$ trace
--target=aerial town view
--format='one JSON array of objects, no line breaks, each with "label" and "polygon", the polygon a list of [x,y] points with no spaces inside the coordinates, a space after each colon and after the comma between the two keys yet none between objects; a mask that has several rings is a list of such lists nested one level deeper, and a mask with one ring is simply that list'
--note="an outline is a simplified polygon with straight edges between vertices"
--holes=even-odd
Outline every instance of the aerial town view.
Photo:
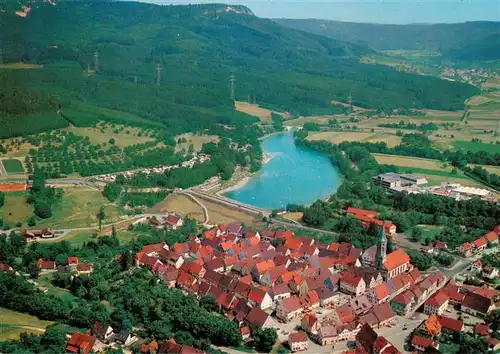
[{"label": "aerial town view", "polygon": [[177,0],[118,1],[2,0],[0,4],[0,353],[157,354],[328,353],[332,354],[465,353],[500,353],[500,9],[498,1],[392,2],[323,1],[311,2],[233,0],[219,3]]}]

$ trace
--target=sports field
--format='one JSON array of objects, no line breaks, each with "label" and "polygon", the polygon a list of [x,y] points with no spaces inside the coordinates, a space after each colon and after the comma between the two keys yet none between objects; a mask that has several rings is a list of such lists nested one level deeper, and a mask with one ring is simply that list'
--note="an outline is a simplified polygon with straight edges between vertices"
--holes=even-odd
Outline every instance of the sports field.
[{"label": "sports field", "polygon": [[21,174],[25,172],[23,165],[21,161],[17,159],[3,159],[1,162],[3,165],[5,169],[8,174],[17,174],[21,173]]},{"label": "sports field", "polygon": [[0,341],[13,340],[19,339],[21,333],[24,332],[36,334],[42,334],[48,326],[55,322],[40,320],[37,317],[3,308],[0,307]]}]

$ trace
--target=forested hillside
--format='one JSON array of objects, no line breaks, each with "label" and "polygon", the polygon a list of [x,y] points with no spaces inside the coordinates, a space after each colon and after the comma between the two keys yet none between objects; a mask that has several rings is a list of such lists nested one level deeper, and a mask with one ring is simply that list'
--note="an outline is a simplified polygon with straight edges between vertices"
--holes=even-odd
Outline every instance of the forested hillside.
[{"label": "forested hillside", "polygon": [[[56,110],[50,111],[56,121],[62,117],[74,124],[88,124],[100,119],[95,115],[83,115],[71,108],[74,101],[131,113],[139,118],[156,121],[175,131],[197,131],[210,128],[217,124],[250,124],[254,119],[235,111],[229,92],[229,75],[236,74],[235,95],[237,100],[251,99],[261,105],[303,115],[342,112],[343,108],[332,104],[331,99],[345,100],[352,91],[355,105],[386,110],[413,106],[448,110],[461,109],[466,98],[478,92],[474,87],[427,77],[397,72],[391,68],[359,64],[359,58],[373,51],[365,47],[287,28],[268,20],[256,18],[247,8],[219,5],[165,6],[128,2],[87,2],[81,1],[35,6],[26,18],[19,17],[12,11],[0,12],[0,39],[4,62],[19,62],[43,64],[43,69],[19,70],[0,69],[0,80],[4,89],[24,90],[28,96],[40,91],[46,92],[61,114],[55,115]],[[44,127],[46,118],[28,108],[20,108],[14,113],[0,112],[0,120]],[[156,85],[156,64],[161,64],[161,85]],[[99,64],[96,73],[94,63],[94,51],[99,52]],[[26,104],[27,100],[20,100],[20,104]],[[12,136],[20,129],[14,129]]]},{"label": "forested hillside", "polygon": [[[298,20],[292,19],[276,19],[275,21],[282,25],[335,39],[342,40],[363,45],[379,50],[396,50],[400,49],[413,50],[426,50],[443,52],[451,56],[460,58],[460,52],[464,47],[477,42],[485,42],[493,48],[499,46],[498,37],[500,30],[500,22],[470,22],[454,24],[419,24],[399,25],[356,23],[311,19]],[[496,50],[486,55],[482,53],[469,53],[466,58],[491,59],[500,59],[500,53]],[[480,46],[476,49],[480,51]]]}]

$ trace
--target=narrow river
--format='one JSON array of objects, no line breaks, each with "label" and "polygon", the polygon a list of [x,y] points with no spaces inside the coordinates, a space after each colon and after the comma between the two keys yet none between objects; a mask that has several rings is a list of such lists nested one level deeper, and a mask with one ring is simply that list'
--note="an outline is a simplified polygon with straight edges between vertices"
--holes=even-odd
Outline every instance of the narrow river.
[{"label": "narrow river", "polygon": [[262,142],[262,149],[271,159],[256,175],[252,177],[246,185],[240,189],[229,192],[224,196],[237,201],[268,209],[277,209],[285,206],[290,203],[301,204],[309,204],[318,199],[326,198],[335,192],[342,182],[337,169],[333,167],[328,157],[323,154],[307,148],[297,146],[294,142],[293,131],[289,131],[265,138]]}]

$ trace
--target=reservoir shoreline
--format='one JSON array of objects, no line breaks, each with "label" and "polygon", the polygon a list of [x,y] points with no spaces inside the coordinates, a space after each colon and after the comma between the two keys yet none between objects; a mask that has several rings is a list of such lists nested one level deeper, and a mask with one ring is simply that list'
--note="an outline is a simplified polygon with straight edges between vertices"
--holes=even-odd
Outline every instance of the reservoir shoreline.
[{"label": "reservoir shoreline", "polygon": [[263,165],[259,171],[238,181],[233,185],[216,193],[231,199],[266,209],[276,209],[285,207],[289,203],[308,205],[318,199],[324,200],[334,194],[341,183],[342,179],[338,171],[325,154],[296,145],[292,129],[284,132],[269,134],[261,140],[262,148],[265,155],[272,157],[268,163]]}]

